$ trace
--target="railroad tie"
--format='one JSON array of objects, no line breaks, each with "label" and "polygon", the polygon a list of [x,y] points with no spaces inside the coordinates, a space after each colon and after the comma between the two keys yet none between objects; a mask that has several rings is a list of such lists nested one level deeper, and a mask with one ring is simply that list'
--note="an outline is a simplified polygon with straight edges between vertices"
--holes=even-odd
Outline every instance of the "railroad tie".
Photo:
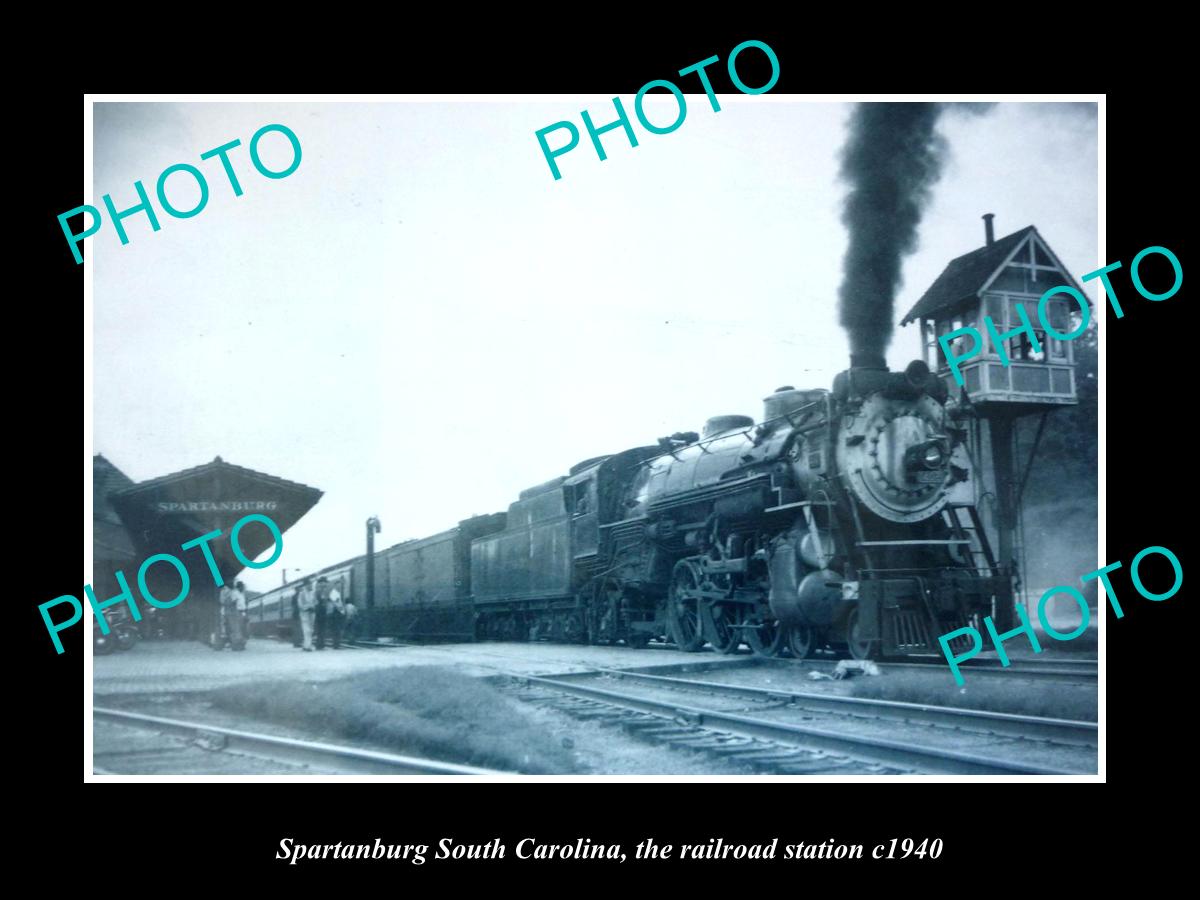
[{"label": "railroad tie", "polygon": [[708,751],[721,753],[723,749],[722,744],[712,736],[698,735],[693,732],[681,732],[678,737],[665,737],[666,743],[671,746],[683,749]]},{"label": "railroad tie", "polygon": [[643,734],[653,735],[671,733],[679,734],[679,727],[663,720],[631,719],[625,723],[626,729]]},{"label": "railroad tie", "polygon": [[606,710],[571,710],[571,714],[578,719],[588,721],[594,720],[603,721],[620,721],[623,717],[621,714]]},{"label": "railroad tie", "polygon": [[811,759],[795,759],[783,762],[778,768],[780,774],[819,774],[839,771],[849,768],[858,768],[851,759],[841,757],[826,757]]},{"label": "railroad tie", "polygon": [[755,743],[740,747],[728,747],[722,748],[721,753],[726,756],[735,757],[741,760],[770,751],[774,752],[776,748],[771,745],[761,742],[755,742]]}]

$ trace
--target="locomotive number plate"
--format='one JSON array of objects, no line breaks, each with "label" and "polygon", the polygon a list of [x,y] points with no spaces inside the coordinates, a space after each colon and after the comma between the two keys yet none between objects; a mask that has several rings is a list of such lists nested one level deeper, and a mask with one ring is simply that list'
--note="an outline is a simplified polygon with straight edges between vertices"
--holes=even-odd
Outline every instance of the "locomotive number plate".
[{"label": "locomotive number plate", "polygon": [[929,472],[916,472],[916,482],[926,484],[940,484],[945,478],[944,472],[927,471]]}]

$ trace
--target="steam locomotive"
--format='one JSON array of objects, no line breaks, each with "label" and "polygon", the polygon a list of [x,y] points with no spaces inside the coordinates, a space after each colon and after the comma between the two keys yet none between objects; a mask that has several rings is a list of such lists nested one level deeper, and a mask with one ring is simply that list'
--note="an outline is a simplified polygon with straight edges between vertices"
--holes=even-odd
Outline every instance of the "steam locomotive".
[{"label": "steam locomotive", "polygon": [[[439,636],[643,645],[667,639],[684,651],[735,652],[744,642],[758,655],[804,657],[825,646],[860,659],[940,652],[937,637],[1012,605],[1012,579],[993,557],[974,504],[963,409],[948,399],[947,386],[920,361],[891,373],[881,359],[852,359],[851,368],[837,375],[831,391],[782,387],[766,398],[762,423],[740,415],[709,418],[702,433],[677,433],[652,445],[579,462],[565,475],[522,492],[505,514],[475,517],[440,535],[395,546],[375,556],[377,593],[368,610],[372,631],[412,637],[434,629]],[[352,582],[361,584],[362,557],[350,563]]]}]

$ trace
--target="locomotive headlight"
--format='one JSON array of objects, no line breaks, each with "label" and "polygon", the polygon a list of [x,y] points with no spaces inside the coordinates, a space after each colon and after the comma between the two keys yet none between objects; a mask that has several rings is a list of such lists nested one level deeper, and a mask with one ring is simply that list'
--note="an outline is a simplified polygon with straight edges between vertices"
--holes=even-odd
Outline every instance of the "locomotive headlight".
[{"label": "locomotive headlight", "polygon": [[948,454],[943,440],[935,439],[914,445],[905,452],[904,466],[909,478],[920,484],[931,484],[940,481],[945,475],[944,469]]}]

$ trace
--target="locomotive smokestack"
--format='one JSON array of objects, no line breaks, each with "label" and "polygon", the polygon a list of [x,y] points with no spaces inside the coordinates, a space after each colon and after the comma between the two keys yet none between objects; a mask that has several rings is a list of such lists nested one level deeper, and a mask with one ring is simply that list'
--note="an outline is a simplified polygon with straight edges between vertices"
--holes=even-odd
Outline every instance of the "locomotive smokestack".
[{"label": "locomotive smokestack", "polygon": [[994,242],[994,229],[993,224],[994,214],[988,213],[982,216],[985,226],[985,238],[987,246],[991,246]]},{"label": "locomotive smokestack", "polygon": [[851,368],[863,368],[886,369],[887,367],[883,354],[872,351],[851,352]]}]

